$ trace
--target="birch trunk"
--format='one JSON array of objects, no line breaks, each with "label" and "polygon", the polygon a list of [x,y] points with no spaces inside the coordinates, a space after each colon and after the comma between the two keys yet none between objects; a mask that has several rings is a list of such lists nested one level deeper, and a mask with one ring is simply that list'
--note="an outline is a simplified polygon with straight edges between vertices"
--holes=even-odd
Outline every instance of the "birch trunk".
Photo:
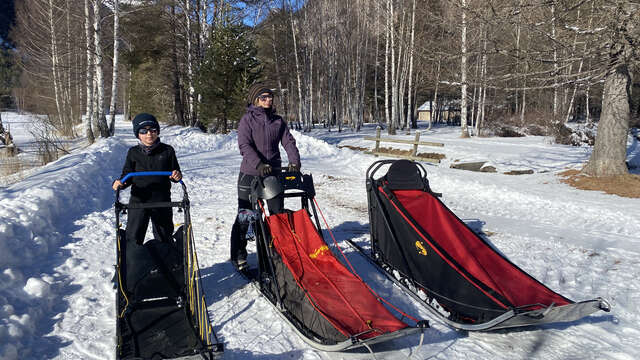
[{"label": "birch trunk", "polygon": [[553,105],[552,109],[553,115],[553,119],[554,123],[557,122],[558,108],[558,70],[558,61],[557,46],[555,42],[556,38],[555,13],[555,0],[552,1],[551,8],[551,36],[553,43],[553,66],[554,70],[553,79],[554,83],[553,86]]},{"label": "birch trunk", "polygon": [[385,119],[387,126],[387,130],[389,134],[393,134],[393,131],[391,130],[392,126],[389,110],[389,69],[390,38],[391,26],[391,15],[390,11],[391,5],[391,0],[387,0],[386,5],[386,14],[385,41],[385,87],[384,91],[385,101]]},{"label": "birch trunk", "polygon": [[439,115],[438,98],[438,91],[440,71],[441,64],[441,60],[439,58],[437,65],[434,96],[432,101],[432,105],[430,107],[430,114],[429,118],[428,129],[431,130],[434,116],[436,121],[437,121]]},{"label": "birch trunk", "polygon": [[193,70],[192,47],[191,49],[192,41],[191,17],[190,19],[191,11],[191,0],[185,0],[185,8],[184,15],[185,13],[186,32],[187,74],[187,80],[188,96],[187,100],[189,112],[188,117],[190,126],[195,126],[196,121],[195,106],[195,89],[193,83]]},{"label": "birch trunk", "polygon": [[70,116],[68,118],[69,122],[69,135],[75,136],[74,133],[74,112],[72,98],[72,94],[73,92],[72,87],[71,70],[73,67],[71,59],[72,55],[71,44],[72,46],[71,35],[71,14],[69,0],[66,0],[65,4],[66,6],[66,15],[67,37],[66,41],[67,49],[66,59],[67,57],[66,66],[66,81],[65,96],[64,100],[65,106],[68,110],[67,114]]},{"label": "birch trunk", "polygon": [[104,112],[104,84],[102,64],[103,58],[102,49],[100,44],[101,38],[101,21],[100,14],[101,0],[93,0],[94,8],[94,35],[95,57],[95,79],[97,90],[96,118],[101,137],[109,137],[109,133]]},{"label": "birch trunk", "polygon": [[185,119],[184,108],[181,84],[180,83],[180,71],[178,59],[177,38],[178,40],[177,20],[175,12],[175,5],[171,5],[171,27],[172,35],[171,44],[172,78],[174,116],[177,123],[183,126],[189,125]]},{"label": "birch trunk", "polygon": [[391,62],[391,89],[392,93],[391,106],[391,120],[390,124],[388,128],[388,134],[392,135],[396,135],[397,117],[397,89],[396,84],[397,73],[395,65],[395,42],[394,19],[394,5],[392,0],[389,1],[389,6],[390,26],[388,30],[390,32]]},{"label": "birch trunk", "polygon": [[[572,111],[576,94],[577,92],[578,84],[576,83],[573,90],[569,103],[565,120],[565,124],[569,122],[570,115]],[[587,43],[585,42],[583,50],[583,57],[581,57],[577,73],[580,74],[582,70],[584,62],[584,58],[587,52]],[[588,30],[591,30],[593,17],[594,4],[592,3],[591,11],[587,27]],[[574,40],[574,49],[577,41],[577,34],[576,36],[576,40]],[[579,15],[578,18],[579,20]]]},{"label": "birch trunk", "polygon": [[404,64],[406,64],[406,54],[405,47],[407,43],[405,36],[405,26],[406,10],[403,6],[402,18],[400,25],[401,31],[398,38],[398,47],[396,75],[393,87],[396,91],[395,96],[395,102],[396,110],[395,112],[396,116],[393,121],[396,123],[398,128],[403,128],[407,124],[402,121],[404,117],[403,111],[404,107],[404,85],[406,74]]},{"label": "birch trunk", "polygon": [[309,77],[310,79],[308,87],[309,91],[308,102],[309,105],[307,118],[308,126],[306,130],[308,133],[313,125],[313,86],[314,82],[313,80],[314,50],[313,46],[310,53],[309,62]]},{"label": "birch trunk", "polygon": [[93,75],[92,66],[93,60],[91,48],[91,37],[90,24],[91,22],[89,8],[89,0],[84,0],[85,29],[86,51],[86,105],[84,123],[85,134],[89,143],[92,144],[95,140],[92,129],[93,107]]},{"label": "birch trunk", "polygon": [[303,115],[303,111],[302,107],[303,103],[302,89],[300,69],[299,59],[297,49],[297,44],[296,35],[293,16],[293,10],[292,8],[290,14],[291,28],[293,40],[294,51],[296,70],[297,85],[298,99],[298,117],[297,121],[299,125],[301,121],[304,122]]},{"label": "birch trunk", "polygon": [[484,122],[485,112],[486,94],[487,82],[487,63],[488,59],[487,54],[487,28],[484,32],[483,43],[483,49],[481,71],[481,93],[479,96],[480,101],[479,106],[478,115],[475,126],[475,133],[477,137],[480,133],[481,126]]},{"label": "birch trunk", "polygon": [[115,131],[115,116],[117,99],[118,81],[118,73],[119,51],[119,0],[113,0],[113,14],[114,18],[113,27],[113,64],[112,75],[111,98],[109,110],[110,118],[110,122],[109,131],[111,136],[113,136]]},{"label": "birch trunk", "polygon": [[276,73],[276,77],[278,86],[278,94],[279,108],[285,111],[284,116],[287,121],[287,112],[284,108],[284,94],[282,84],[279,62],[278,54],[276,44],[276,37],[275,24],[272,24],[272,44],[274,55],[274,64]]},{"label": "birch trunk", "polygon": [[[378,84],[377,80],[378,76],[379,54],[379,36],[376,36],[376,47],[374,61],[374,104],[374,117],[379,124],[381,122],[379,110],[378,97]],[[375,13],[376,13],[375,17],[375,21],[374,23],[377,30],[379,25],[380,12],[376,7]]]},{"label": "birch trunk", "polygon": [[466,12],[467,0],[461,0],[462,4],[461,39],[461,137],[469,137],[467,126],[467,44],[466,35],[467,31]]},{"label": "birch trunk", "polygon": [[50,34],[51,56],[51,68],[55,101],[57,114],[57,120],[62,129],[64,126],[64,117],[60,98],[61,96],[60,92],[61,86],[58,71],[58,60],[56,33],[54,24],[53,11],[54,5],[53,0],[49,0],[48,15]]}]

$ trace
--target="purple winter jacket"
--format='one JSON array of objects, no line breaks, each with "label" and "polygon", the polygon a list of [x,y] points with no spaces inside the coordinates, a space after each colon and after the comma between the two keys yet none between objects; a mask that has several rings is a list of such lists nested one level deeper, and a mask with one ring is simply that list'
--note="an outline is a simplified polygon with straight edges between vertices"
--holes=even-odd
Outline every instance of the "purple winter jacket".
[{"label": "purple winter jacket", "polygon": [[241,119],[238,126],[238,143],[240,152],[243,157],[240,169],[241,172],[248,175],[258,175],[257,167],[261,162],[269,164],[274,167],[281,167],[281,158],[279,148],[281,142],[287,154],[290,163],[300,166],[300,157],[295,140],[288,128],[286,123],[279,115],[273,114],[261,107],[250,105],[245,114]]}]

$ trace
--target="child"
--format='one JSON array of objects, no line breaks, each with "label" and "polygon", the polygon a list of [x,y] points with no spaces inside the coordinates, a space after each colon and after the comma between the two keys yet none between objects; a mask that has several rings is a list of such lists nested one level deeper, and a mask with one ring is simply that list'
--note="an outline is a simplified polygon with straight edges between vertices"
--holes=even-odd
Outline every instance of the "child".
[{"label": "child", "polygon": [[[119,180],[115,180],[112,186],[114,190],[125,188],[131,185],[131,191],[130,204],[157,202],[171,202],[170,191],[171,185],[170,180],[176,182],[180,181],[182,177],[174,149],[170,146],[161,142],[159,138],[160,127],[158,122],[152,114],[142,113],[135,116],[132,122],[134,133],[141,143],[130,148],[125,161],[120,179],[131,172],[154,171],[171,171],[172,173],[170,177],[150,176],[131,177],[124,184]],[[130,241],[135,241],[139,246],[143,243],[149,221],[151,218],[155,238],[164,242],[170,242],[173,232],[172,207],[144,209],[129,208],[128,213],[128,222],[126,230],[126,238]]]}]

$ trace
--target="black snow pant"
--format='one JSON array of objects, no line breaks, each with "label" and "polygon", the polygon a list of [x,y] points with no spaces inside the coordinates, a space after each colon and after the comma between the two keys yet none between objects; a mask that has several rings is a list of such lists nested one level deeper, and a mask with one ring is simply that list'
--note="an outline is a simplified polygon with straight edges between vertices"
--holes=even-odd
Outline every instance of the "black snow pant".
[{"label": "black snow pant", "polygon": [[[236,216],[231,233],[231,261],[246,260],[247,256],[247,252],[246,248],[247,244],[246,234],[248,229],[249,224],[240,222],[238,216]],[[251,192],[251,183],[256,176],[248,175],[240,172],[238,180],[238,213],[245,209],[252,209],[251,204],[249,200],[249,196]],[[273,199],[267,200],[267,204],[270,214],[282,213],[284,206],[284,197],[279,196]]]},{"label": "black snow pant", "polygon": [[[128,209],[128,220],[126,230],[126,238],[130,241],[134,241],[141,246],[144,241],[149,222],[151,219],[153,230],[153,234],[155,239],[165,242],[170,242],[172,238],[174,228],[173,219],[173,212],[171,207],[165,208],[140,209],[132,208]],[[170,202],[170,194],[167,197],[157,198],[152,202]],[[129,204],[143,203],[132,197]]]}]

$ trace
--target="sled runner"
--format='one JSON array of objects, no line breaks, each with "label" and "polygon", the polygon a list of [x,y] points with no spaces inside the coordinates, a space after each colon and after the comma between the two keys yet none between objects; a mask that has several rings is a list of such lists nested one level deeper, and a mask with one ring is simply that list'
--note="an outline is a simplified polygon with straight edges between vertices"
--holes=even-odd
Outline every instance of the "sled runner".
[{"label": "sled runner", "polygon": [[[257,215],[253,224],[255,231],[258,263],[254,284],[285,321],[289,323],[303,340],[314,348],[325,351],[339,351],[361,346],[367,347],[371,344],[422,331],[428,326],[428,322],[415,319],[395,308],[396,316],[383,304],[383,300],[368,287],[354,272],[350,272],[334,255],[323,238],[314,197],[315,193],[312,176],[295,172],[285,172],[274,176],[256,179],[252,185],[251,203]],[[282,192],[286,198],[300,198],[301,208],[296,211],[286,210],[282,213],[268,215],[263,201],[276,197]],[[249,271],[243,271],[244,276],[251,276]],[[315,225],[312,221],[310,211],[312,211]],[[411,321],[413,325],[408,325],[405,321]]]},{"label": "sled runner", "polygon": [[[599,310],[610,311],[610,305],[602,298],[579,302],[575,302],[553,291],[526,273],[495,250],[442,203],[429,187],[426,170],[421,164],[406,160],[380,160],[372,164],[367,171],[366,187],[367,191],[371,239],[371,250],[368,254],[354,242],[349,243],[386,272],[389,278],[401,286],[412,296],[426,305],[438,319],[455,328],[467,330],[487,330],[548,323],[574,321]],[[376,179],[375,174],[383,166],[390,164],[387,174]]]},{"label": "sled runner", "polygon": [[[124,204],[120,202],[118,189],[115,200],[117,260],[116,269],[117,283],[116,306],[117,319],[116,330],[116,359],[217,359],[222,355],[223,345],[217,338],[211,326],[201,282],[197,257],[192,235],[189,200],[185,184],[181,181],[183,193],[183,200],[178,202],[162,202],[139,204]],[[184,215],[184,224],[178,228],[170,242],[163,242],[157,239],[150,240],[139,246],[133,241],[127,241],[125,232],[120,226],[120,215],[133,208],[167,208],[177,207]],[[140,172],[127,174],[121,181],[125,181],[132,176],[169,176],[172,172]]]}]

